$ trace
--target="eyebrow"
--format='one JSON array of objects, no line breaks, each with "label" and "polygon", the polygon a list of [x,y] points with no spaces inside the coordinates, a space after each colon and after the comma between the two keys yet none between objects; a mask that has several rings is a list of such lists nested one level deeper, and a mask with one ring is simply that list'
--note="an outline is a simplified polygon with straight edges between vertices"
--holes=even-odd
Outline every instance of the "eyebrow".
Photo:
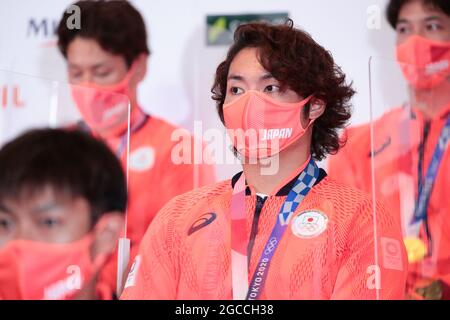
[{"label": "eyebrow", "polygon": [[398,19],[397,24],[404,23],[410,23],[410,21],[406,19]]},{"label": "eyebrow", "polygon": [[[52,210],[61,208],[62,206],[57,203],[52,202],[33,208],[31,211],[32,214],[42,214]],[[5,205],[2,203],[0,203],[0,212],[3,213],[10,215],[14,215],[14,212]]]},{"label": "eyebrow", "polygon": [[7,206],[2,203],[0,203],[0,212],[2,212],[8,214],[13,214],[12,210],[10,210]]},{"label": "eyebrow", "polygon": [[227,79],[228,80],[232,80],[243,81],[244,78],[242,76],[233,74],[230,74]]},{"label": "eyebrow", "polygon": [[260,80],[262,80],[275,79],[273,75],[269,73],[267,73],[261,77],[260,76]]},{"label": "eyebrow", "polygon": [[441,17],[437,16],[430,16],[432,17],[428,17],[424,19],[425,21],[440,20],[441,20]]},{"label": "eyebrow", "polygon": [[[103,67],[107,66],[106,65],[105,63],[99,63],[95,64],[91,66],[88,67],[91,69],[97,69]],[[69,68],[81,68],[81,67],[75,64],[73,64],[69,63]]]},{"label": "eyebrow", "polygon": [[[240,75],[234,74],[230,74],[227,79],[228,80],[244,81],[244,77]],[[266,73],[262,76],[261,76],[259,80],[262,81],[260,80],[274,79],[274,77],[273,75],[269,73]]]},{"label": "eyebrow", "polygon": [[41,214],[52,210],[61,208],[62,207],[60,204],[53,202],[48,202],[50,203],[46,203],[43,205],[38,206],[32,209],[31,212],[34,214]]},{"label": "eyebrow", "polygon": [[[427,22],[437,20],[441,20],[442,18],[438,16],[430,16],[428,17],[427,17],[423,19],[422,20],[422,21],[426,21]],[[397,21],[397,24],[402,23],[411,23],[411,21],[403,18]]]}]

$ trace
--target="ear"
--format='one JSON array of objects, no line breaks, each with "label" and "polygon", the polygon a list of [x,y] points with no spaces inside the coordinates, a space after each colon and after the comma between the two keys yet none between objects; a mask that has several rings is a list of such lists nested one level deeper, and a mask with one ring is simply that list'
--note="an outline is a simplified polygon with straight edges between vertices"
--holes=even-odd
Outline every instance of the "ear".
[{"label": "ear", "polygon": [[148,59],[148,55],[143,53],[142,53],[135,59],[134,63],[135,71],[134,80],[134,84],[137,86],[138,83],[142,81],[145,77],[147,72]]},{"label": "ear", "polygon": [[111,212],[103,215],[101,217],[95,226],[93,231],[94,237],[94,241],[92,250],[92,254],[94,259],[99,255],[108,255],[112,253],[116,250],[118,241],[123,231],[124,225],[124,217],[123,213],[119,212]]},{"label": "ear", "polygon": [[325,110],[326,105],[324,101],[319,99],[312,98],[311,103],[310,101],[309,120],[312,121],[313,121],[320,117],[324,112]]}]

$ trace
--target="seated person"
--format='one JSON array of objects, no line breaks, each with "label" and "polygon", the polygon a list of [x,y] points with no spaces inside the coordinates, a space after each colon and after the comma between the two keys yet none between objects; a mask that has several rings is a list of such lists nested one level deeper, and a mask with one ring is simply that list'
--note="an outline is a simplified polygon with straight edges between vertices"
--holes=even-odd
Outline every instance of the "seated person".
[{"label": "seated person", "polygon": [[[306,33],[293,27],[292,22],[285,25],[273,25],[258,23],[242,25],[236,30],[233,43],[225,60],[218,66],[212,92],[220,118],[230,134],[236,152],[242,161],[243,170],[230,180],[198,189],[172,199],[158,214],[142,240],[139,252],[129,274],[121,299],[295,299],[402,299],[406,276],[406,254],[401,242],[400,226],[380,204],[374,204],[370,196],[332,180],[315,162],[340,149],[337,130],[350,119],[350,100],[354,92],[330,54]],[[389,254],[389,259],[377,259],[377,252],[381,258]],[[374,218],[374,206],[378,217]]]},{"label": "seated person", "polygon": [[[406,290],[409,299],[450,299],[450,203],[447,192],[450,187],[450,154],[449,150],[450,132],[450,0],[389,0],[386,12],[387,19],[396,32],[396,45],[397,60],[405,79],[401,86],[408,86],[409,100],[403,106],[394,106],[373,122],[347,128],[343,133],[347,140],[346,146],[335,155],[329,158],[329,174],[333,179],[366,192],[375,192],[377,197],[389,205],[389,211],[401,219],[404,241],[408,254],[408,278]],[[373,150],[371,144],[373,138]]]},{"label": "seated person", "polygon": [[0,299],[110,299],[114,297],[114,289],[103,280],[103,267],[108,258],[115,253],[117,242],[124,228],[124,214],[127,198],[125,177],[119,160],[104,143],[80,131],[56,129],[39,129],[29,131],[6,144],[0,151]]}]

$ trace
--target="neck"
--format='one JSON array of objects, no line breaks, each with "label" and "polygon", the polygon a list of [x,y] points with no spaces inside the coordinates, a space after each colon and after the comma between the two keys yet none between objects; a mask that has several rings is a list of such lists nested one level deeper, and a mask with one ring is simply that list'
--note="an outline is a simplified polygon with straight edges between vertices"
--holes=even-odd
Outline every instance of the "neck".
[{"label": "neck", "polygon": [[450,101],[450,80],[447,80],[437,87],[432,89],[415,90],[411,89],[411,97],[412,105],[414,108],[419,110],[426,120],[431,120],[441,115],[444,110],[448,108]]},{"label": "neck", "polygon": [[[108,140],[113,139],[121,139],[128,129],[128,112],[123,119],[117,125],[117,126],[104,132],[99,133],[99,135]],[[133,131],[136,126],[139,126],[143,119],[146,115],[138,105],[132,103],[130,113],[130,130]]]},{"label": "neck", "polygon": [[306,134],[296,142],[278,154],[270,158],[259,160],[254,164],[244,164],[243,167],[244,172],[247,183],[254,188],[255,192],[269,195],[270,194],[274,194],[285,184],[295,177],[296,174],[299,174],[310,157],[310,151],[311,131],[308,131],[308,134]]},{"label": "neck", "polygon": [[131,128],[140,123],[145,115],[144,111],[137,105],[132,105],[130,115],[130,124]]}]

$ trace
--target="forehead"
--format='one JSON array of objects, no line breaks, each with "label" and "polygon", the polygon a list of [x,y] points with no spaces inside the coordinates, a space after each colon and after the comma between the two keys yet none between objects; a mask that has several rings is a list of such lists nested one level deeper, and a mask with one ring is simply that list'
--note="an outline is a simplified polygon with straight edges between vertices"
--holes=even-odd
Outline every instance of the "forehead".
[{"label": "forehead", "polygon": [[259,56],[259,52],[257,48],[244,48],[235,56],[230,65],[229,74],[237,74],[268,73],[261,64],[258,58]]},{"label": "forehead", "polygon": [[103,49],[97,41],[93,39],[87,38],[83,38],[78,36],[68,45],[67,52],[67,58],[70,64],[81,65],[81,66],[86,65],[98,64],[108,62],[124,62],[124,58],[122,56],[113,54]]},{"label": "forehead", "polygon": [[90,56],[102,56],[107,57],[111,55],[107,51],[103,50],[96,40],[88,38],[83,38],[78,36],[74,38],[74,40],[68,45],[67,50],[68,57],[73,59],[78,57],[87,55]]},{"label": "forehead", "polygon": [[28,211],[53,203],[64,202],[72,199],[72,196],[68,194],[68,192],[60,190],[61,191],[56,191],[53,187],[49,186],[45,186],[40,189],[25,189],[20,192],[21,193],[14,197],[6,197],[1,200],[1,204],[6,208],[11,209],[15,212]]}]

